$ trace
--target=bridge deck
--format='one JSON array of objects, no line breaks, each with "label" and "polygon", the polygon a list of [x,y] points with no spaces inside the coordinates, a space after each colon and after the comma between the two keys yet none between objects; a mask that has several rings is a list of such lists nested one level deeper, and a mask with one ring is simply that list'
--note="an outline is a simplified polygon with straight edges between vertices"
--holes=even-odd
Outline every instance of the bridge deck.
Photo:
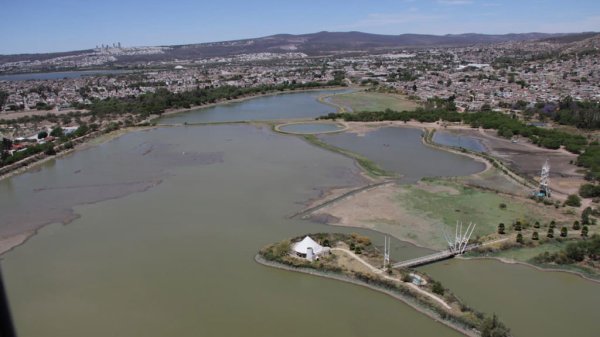
[{"label": "bridge deck", "polygon": [[425,256],[404,261],[399,262],[393,265],[394,268],[409,268],[426,264],[446,259],[450,258],[456,255],[456,253],[455,253],[448,250],[444,251]]},{"label": "bridge deck", "polygon": [[[398,262],[392,265],[393,268],[409,268],[423,265],[447,259],[448,259],[460,254],[458,252],[449,250],[445,250],[440,252],[416,258]],[[464,248],[463,253],[469,251],[479,246],[476,244],[471,244]]]}]

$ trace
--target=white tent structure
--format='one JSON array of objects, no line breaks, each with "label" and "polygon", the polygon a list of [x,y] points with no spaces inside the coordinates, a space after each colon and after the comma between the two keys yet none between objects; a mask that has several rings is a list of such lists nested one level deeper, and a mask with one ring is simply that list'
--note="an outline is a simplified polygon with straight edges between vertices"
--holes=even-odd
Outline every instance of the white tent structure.
[{"label": "white tent structure", "polygon": [[298,242],[293,246],[293,250],[298,256],[303,257],[311,261],[321,255],[325,254],[329,252],[329,248],[324,247],[320,245],[307,235],[302,241]]}]

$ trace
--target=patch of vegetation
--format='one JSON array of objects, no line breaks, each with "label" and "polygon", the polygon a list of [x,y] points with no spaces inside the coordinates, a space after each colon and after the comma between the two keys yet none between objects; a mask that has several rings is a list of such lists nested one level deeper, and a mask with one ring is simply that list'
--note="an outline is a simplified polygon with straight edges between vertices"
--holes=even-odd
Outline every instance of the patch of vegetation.
[{"label": "patch of vegetation", "polygon": [[568,243],[565,248],[553,253],[547,252],[547,251],[540,254],[533,258],[532,262],[543,264],[552,263],[560,265],[582,263],[590,267],[599,268],[600,256],[600,235],[594,234],[590,239]]},{"label": "patch of vegetation", "polygon": [[[429,218],[434,219],[436,223],[444,223],[453,228],[457,221],[461,221],[465,224],[472,222],[477,224],[474,234],[482,236],[505,230],[504,224],[511,224],[517,219],[522,223],[532,223],[541,218],[545,218],[543,213],[538,214],[521,202],[512,199],[499,194],[474,188],[466,187],[453,183],[439,182],[427,182],[427,184],[448,186],[454,189],[459,193],[451,193],[440,191],[430,191],[413,186],[407,186],[408,193],[402,196],[399,201],[405,204],[408,209],[415,210],[422,214],[426,214]],[[506,207],[499,207],[502,203]],[[501,222],[503,226],[498,226]]]}]

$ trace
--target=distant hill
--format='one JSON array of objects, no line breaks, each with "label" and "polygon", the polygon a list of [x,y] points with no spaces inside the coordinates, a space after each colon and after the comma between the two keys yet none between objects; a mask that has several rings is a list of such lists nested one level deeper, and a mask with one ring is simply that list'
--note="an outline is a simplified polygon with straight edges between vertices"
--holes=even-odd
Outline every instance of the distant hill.
[{"label": "distant hill", "polygon": [[203,57],[224,56],[245,53],[268,52],[301,52],[311,55],[315,55],[353,51],[371,51],[379,49],[408,48],[430,47],[435,46],[445,47],[506,42],[511,41],[523,41],[562,36],[566,34],[555,34],[533,33],[497,35],[476,34],[438,35],[407,34],[395,35],[384,35],[359,32],[323,32],[299,35],[281,34],[259,38],[220,42],[173,46],[172,55]]},{"label": "distant hill", "polygon": [[[275,53],[300,52],[311,56],[355,52],[368,52],[404,48],[443,47],[453,47],[507,42],[514,41],[529,41],[545,39],[549,41],[553,39],[557,41],[570,39],[577,41],[591,33],[577,34],[557,34],[535,33],[493,35],[469,33],[465,34],[431,35],[414,34],[384,35],[359,32],[322,32],[298,35],[286,34],[280,34],[258,38],[196,44],[165,46],[160,53],[150,53],[142,55],[117,55],[115,64],[128,64],[146,61],[163,61],[217,57],[222,57],[243,54],[267,52]],[[0,64],[19,61],[49,60],[53,58],[93,53],[93,49],[58,53],[7,55],[0,55]]]}]

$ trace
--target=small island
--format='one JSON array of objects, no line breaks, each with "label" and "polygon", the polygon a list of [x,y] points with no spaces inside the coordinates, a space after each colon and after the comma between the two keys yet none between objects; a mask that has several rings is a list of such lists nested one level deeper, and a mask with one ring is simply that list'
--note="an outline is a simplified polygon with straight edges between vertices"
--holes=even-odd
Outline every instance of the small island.
[{"label": "small island", "polygon": [[439,282],[425,274],[411,269],[394,268],[381,250],[373,244],[370,238],[357,234],[327,233],[316,233],[288,239],[263,247],[256,256],[256,261],[261,264],[286,270],[301,272],[364,286],[382,292],[402,301],[424,314],[454,329],[467,336],[510,336],[510,330],[493,315],[487,315],[471,308],[462,302]]}]

